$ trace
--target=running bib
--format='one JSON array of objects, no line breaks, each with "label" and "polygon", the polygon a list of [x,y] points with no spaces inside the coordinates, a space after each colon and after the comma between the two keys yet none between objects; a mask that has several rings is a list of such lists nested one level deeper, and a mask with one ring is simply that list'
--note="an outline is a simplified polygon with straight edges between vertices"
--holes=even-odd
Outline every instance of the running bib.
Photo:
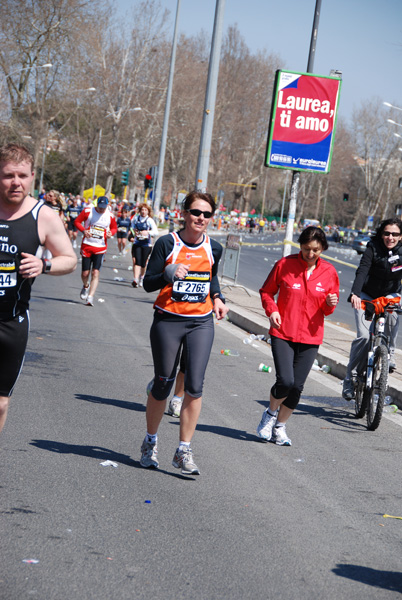
[{"label": "running bib", "polygon": [[90,231],[91,237],[95,238],[96,239],[104,239],[104,236],[105,228],[104,228],[97,226],[93,226],[95,227],[91,227],[89,231]]},{"label": "running bib", "polygon": [[17,278],[16,265],[14,261],[10,262],[6,262],[0,263],[0,288],[6,288],[15,287],[17,284]]},{"label": "running bib", "polygon": [[204,303],[209,295],[210,285],[210,272],[189,272],[184,280],[178,280],[173,283],[172,293],[171,297],[173,301],[177,302]]}]

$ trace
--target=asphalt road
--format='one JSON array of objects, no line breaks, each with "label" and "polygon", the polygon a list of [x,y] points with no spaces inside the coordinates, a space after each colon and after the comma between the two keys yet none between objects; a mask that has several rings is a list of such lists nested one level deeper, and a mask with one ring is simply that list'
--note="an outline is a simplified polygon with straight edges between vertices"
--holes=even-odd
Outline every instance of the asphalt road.
[{"label": "asphalt road", "polygon": [[[245,334],[227,322],[216,325],[216,337],[206,378],[203,410],[192,445],[201,476],[184,477],[170,465],[178,439],[178,421],[166,415],[160,429],[159,472],[144,470],[139,465],[139,450],[145,431],[145,388],[153,373],[148,337],[154,296],[113,278],[130,278],[128,257],[113,259],[111,250],[103,269],[94,308],[85,307],[79,299],[80,281],[78,272],[63,278],[41,277],[35,282],[31,313],[31,333],[25,366],[12,398],[8,421],[1,437],[0,599],[5,600],[111,600],[153,599],[160,600],[328,599],[387,599],[402,594],[401,547],[402,520],[382,517],[386,514],[401,517],[400,464],[402,449],[401,418],[387,414],[376,432],[368,432],[363,421],[354,420],[352,406],[340,398],[340,383],[329,375],[311,371],[301,403],[287,426],[293,445],[289,448],[260,442],[254,434],[274,376],[256,371],[260,361],[273,365],[267,344],[243,345]],[[240,357],[221,356],[221,348],[238,349]],[[118,467],[100,465],[108,459]]]}]

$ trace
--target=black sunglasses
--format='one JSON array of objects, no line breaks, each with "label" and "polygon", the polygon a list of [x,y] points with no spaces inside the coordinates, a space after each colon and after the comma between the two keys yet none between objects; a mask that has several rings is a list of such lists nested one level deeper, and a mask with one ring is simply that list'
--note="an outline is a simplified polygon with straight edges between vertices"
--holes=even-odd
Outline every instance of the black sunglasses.
[{"label": "black sunglasses", "polygon": [[394,232],[384,231],[383,234],[384,237],[388,237],[391,236],[396,237],[400,237],[401,235],[400,231],[399,233]]},{"label": "black sunglasses", "polygon": [[198,217],[202,214],[206,220],[212,217],[213,213],[209,211],[202,211],[198,209],[188,209],[187,212],[196,217]]}]

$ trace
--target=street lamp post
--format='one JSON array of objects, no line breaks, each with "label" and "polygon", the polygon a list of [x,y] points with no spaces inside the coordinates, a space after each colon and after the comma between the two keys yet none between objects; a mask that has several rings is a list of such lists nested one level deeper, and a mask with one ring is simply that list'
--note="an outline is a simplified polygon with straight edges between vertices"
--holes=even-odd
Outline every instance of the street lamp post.
[{"label": "street lamp post", "polygon": [[392,119],[388,119],[386,120],[392,124],[399,126],[401,126],[402,128],[402,124],[401,124],[397,122]]},{"label": "street lamp post", "polygon": [[98,144],[96,161],[94,178],[93,187],[92,198],[94,201],[95,196],[95,192],[97,180],[97,176],[98,170],[100,151],[102,134],[102,129],[100,129],[99,134],[99,139]]},{"label": "street lamp post", "polygon": [[383,104],[388,107],[391,108],[392,108],[402,111],[402,108],[396,106],[391,104],[392,103],[386,102],[384,100]]},{"label": "street lamp post", "polygon": [[154,215],[158,218],[161,196],[163,176],[164,174],[164,166],[167,138],[171,101],[174,73],[176,54],[179,16],[181,0],[177,0],[176,14],[174,31],[171,54],[170,65],[165,107],[164,117],[161,140],[158,164],[158,173],[156,183],[154,187],[153,204]]}]

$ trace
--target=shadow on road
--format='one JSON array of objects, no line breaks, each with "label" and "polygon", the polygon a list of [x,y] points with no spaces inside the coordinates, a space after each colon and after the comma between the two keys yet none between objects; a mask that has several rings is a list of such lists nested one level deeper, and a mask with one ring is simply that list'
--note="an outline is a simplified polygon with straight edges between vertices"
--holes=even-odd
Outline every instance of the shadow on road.
[{"label": "shadow on road", "polygon": [[339,564],[332,570],[336,575],[366,584],[374,587],[397,592],[402,592],[402,575],[400,572],[380,570],[358,565],[350,564]]},{"label": "shadow on road", "polygon": [[144,404],[139,403],[131,401],[127,401],[96,396],[91,395],[79,394],[75,394],[75,398],[98,404],[103,404],[113,406],[120,408],[132,410],[140,412],[145,412],[146,408]]},{"label": "shadow on road", "polygon": [[247,431],[214,425],[198,424],[196,428],[197,431],[203,431],[212,433],[239,440],[246,441],[254,441],[258,439],[256,435],[248,433]]},{"label": "shadow on road", "polygon": [[[365,419],[356,419],[354,413],[348,412],[342,408],[336,408],[325,406],[318,406],[299,403],[295,412],[295,416],[299,414],[303,415],[312,415],[326,422],[336,426],[344,431],[348,430],[353,432],[367,430]],[[328,403],[332,399],[324,396],[321,401]],[[314,402],[320,402],[320,397],[314,397]],[[352,411],[354,407],[354,403],[350,403]],[[335,398],[333,399],[336,401],[339,399]]]},{"label": "shadow on road", "polygon": [[139,463],[130,458],[130,456],[119,453],[106,448],[87,445],[83,445],[69,444],[61,442],[49,440],[32,440],[31,445],[40,449],[61,454],[73,454],[90,458],[94,458],[101,461],[109,460],[130,466],[135,466]]},{"label": "shadow on road", "polygon": [[174,472],[170,472],[163,469],[144,469],[137,460],[133,460],[129,455],[125,455],[106,448],[96,446],[69,444],[61,442],[49,440],[41,440],[35,439],[29,444],[40,449],[60,454],[70,454],[95,459],[102,462],[108,460],[131,467],[137,468],[143,471],[152,471],[186,481],[195,481],[196,477],[189,476]]},{"label": "shadow on road", "polygon": [[82,301],[75,300],[68,298],[46,297],[48,296],[35,295],[37,296],[35,296],[31,298],[31,302],[38,302],[44,300],[48,300],[57,302],[61,302],[71,304],[83,305]]}]

